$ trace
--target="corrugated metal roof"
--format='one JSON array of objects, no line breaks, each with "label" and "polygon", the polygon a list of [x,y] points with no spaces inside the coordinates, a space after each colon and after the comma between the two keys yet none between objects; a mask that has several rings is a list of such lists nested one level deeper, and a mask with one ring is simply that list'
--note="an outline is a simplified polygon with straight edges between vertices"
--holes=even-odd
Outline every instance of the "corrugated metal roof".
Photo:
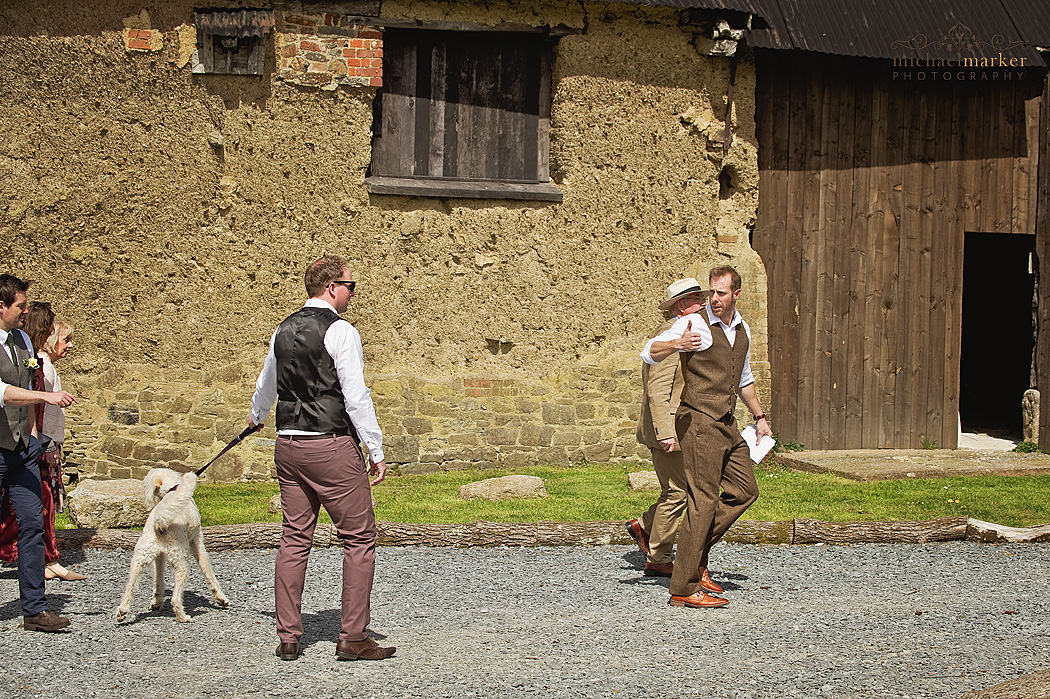
[{"label": "corrugated metal roof", "polygon": [[1013,19],[1017,29],[1025,40],[1030,44],[1050,50],[1050,2],[1029,2],[1014,0],[1004,1],[1005,9]]},{"label": "corrugated metal roof", "polygon": [[[956,59],[963,57],[995,58],[1002,54],[1006,59],[1026,57],[1026,65],[1045,65],[1034,45],[1027,41],[1001,0],[926,0],[921,4],[903,0],[768,0],[777,5],[782,13],[786,36],[774,29],[756,28],[748,34],[748,44],[763,48],[787,48],[785,38],[789,40],[792,48],[829,54],[889,59],[907,57],[911,58]],[[1041,17],[1050,5],[1044,0],[1007,0],[1011,8],[1023,7],[1030,12],[1018,15]]]},{"label": "corrugated metal roof", "polygon": [[1046,65],[1036,47],[1050,48],[1050,0],[925,0],[919,4],[912,0],[608,0],[610,1],[682,8],[742,12],[753,15],[752,29],[748,34],[748,43],[757,48],[796,49],[838,55],[888,59],[907,58],[957,59],[962,57],[993,58],[1026,58],[1026,65]]},{"label": "corrugated metal roof", "polygon": [[194,13],[196,26],[204,32],[217,35],[245,37],[250,36],[261,37],[271,32],[275,25],[273,12],[268,10],[199,10]]},{"label": "corrugated metal roof", "polygon": [[668,6],[683,9],[701,9],[734,11],[757,14],[758,3],[751,0],[606,0],[610,2],[623,2],[633,4],[642,4],[654,6]]}]

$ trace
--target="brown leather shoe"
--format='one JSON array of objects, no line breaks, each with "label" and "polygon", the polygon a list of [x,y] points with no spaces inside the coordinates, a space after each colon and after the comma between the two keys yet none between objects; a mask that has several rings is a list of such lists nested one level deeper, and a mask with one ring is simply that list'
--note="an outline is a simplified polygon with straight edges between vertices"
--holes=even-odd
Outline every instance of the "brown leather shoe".
[{"label": "brown leather shoe", "polygon": [[299,643],[285,643],[280,643],[275,652],[276,657],[282,660],[287,661],[296,660],[299,656]]},{"label": "brown leather shoe", "polygon": [[711,608],[722,607],[728,604],[728,600],[711,596],[702,590],[700,590],[689,596],[683,596],[671,595],[668,605],[680,607],[705,608]]},{"label": "brown leather shoe", "polygon": [[370,636],[361,641],[352,641],[338,640],[336,648],[337,659],[344,660],[355,660],[359,659],[374,660],[380,660],[388,658],[394,655],[397,647],[380,647]]},{"label": "brown leather shoe", "polygon": [[33,631],[54,632],[69,626],[70,622],[68,618],[60,616],[49,610],[45,610],[36,614],[28,616],[24,616],[23,625],[24,629],[28,631]]},{"label": "brown leather shoe", "polygon": [[713,581],[710,578],[707,568],[700,568],[701,577],[700,582],[702,588],[708,592],[712,593],[719,594],[724,592],[723,588]]},{"label": "brown leather shoe", "polygon": [[642,527],[638,519],[633,519],[625,524],[628,533],[635,541],[640,549],[644,554],[648,555],[650,551],[649,544],[649,536]]},{"label": "brown leather shoe", "polygon": [[643,572],[645,576],[660,577],[671,577],[673,572],[673,562],[659,563],[653,563],[647,561]]}]

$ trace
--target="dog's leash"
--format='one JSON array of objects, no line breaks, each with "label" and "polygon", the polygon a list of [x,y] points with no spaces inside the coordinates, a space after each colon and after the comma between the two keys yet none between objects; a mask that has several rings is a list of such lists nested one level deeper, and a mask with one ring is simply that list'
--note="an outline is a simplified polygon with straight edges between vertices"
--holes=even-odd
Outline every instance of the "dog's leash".
[{"label": "dog's leash", "polygon": [[241,442],[247,437],[263,428],[263,424],[260,423],[245,429],[219,452],[212,460],[196,471],[198,477],[211,465],[219,458],[232,448]]},{"label": "dog's leash", "polygon": [[[198,477],[211,465],[219,458],[250,435],[262,429],[264,425],[260,423],[244,430],[221,450],[213,459],[195,472]],[[174,491],[178,487],[177,485],[166,492],[166,494]]]}]

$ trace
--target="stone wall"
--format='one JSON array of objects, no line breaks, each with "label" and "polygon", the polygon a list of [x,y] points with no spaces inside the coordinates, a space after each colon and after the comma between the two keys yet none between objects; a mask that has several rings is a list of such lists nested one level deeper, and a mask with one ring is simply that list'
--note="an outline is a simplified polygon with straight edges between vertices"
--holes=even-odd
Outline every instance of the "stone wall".
[{"label": "stone wall", "polygon": [[277,74],[280,79],[297,84],[333,90],[341,86],[382,87],[382,33],[375,28],[352,23],[346,15],[331,13],[319,15],[279,13],[280,21],[275,39],[277,61]]},{"label": "stone wall", "polygon": [[[303,302],[302,272],[307,262],[327,252],[350,257],[359,291],[346,316],[363,335],[366,367],[392,459],[406,470],[637,458],[633,422],[638,402],[638,349],[662,316],[656,309],[670,280],[724,263],[736,264],[745,277],[741,308],[754,333],[752,356],[760,393],[768,406],[764,268],[748,243],[758,197],[753,61],[743,49],[736,72],[731,147],[722,152],[729,60],[703,54],[710,27],[682,22],[677,10],[616,3],[537,2],[487,3],[383,2],[383,18],[451,23],[547,25],[569,30],[554,46],[550,175],[565,196],[562,204],[369,195],[365,187],[376,85],[341,83],[331,57],[325,89],[309,84],[322,66],[293,66],[284,48],[303,49],[310,31],[290,30],[289,15],[356,34],[330,39],[375,41],[335,5],[273,4],[277,25],[264,76],[193,75],[189,64],[195,41],[192,2],[20,2],[0,19],[0,247],[11,271],[35,281],[30,298],[47,300],[76,325],[75,348],[57,368],[82,401],[70,411],[72,461],[81,473],[134,477],[158,461],[188,468],[202,465],[244,427],[254,382],[274,326]],[[221,460],[209,473],[222,479],[270,477],[272,431],[266,431]],[[149,51],[130,47],[131,29],[149,31]]]}]

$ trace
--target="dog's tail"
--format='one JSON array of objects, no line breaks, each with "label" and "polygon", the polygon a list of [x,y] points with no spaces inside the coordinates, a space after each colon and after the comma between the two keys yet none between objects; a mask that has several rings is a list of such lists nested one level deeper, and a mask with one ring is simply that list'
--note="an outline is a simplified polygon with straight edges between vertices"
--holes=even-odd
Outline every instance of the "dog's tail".
[{"label": "dog's tail", "polygon": [[158,529],[164,529],[170,526],[173,522],[192,500],[198,478],[194,472],[182,474],[179,481],[163,492],[164,483],[146,483],[146,489],[154,499],[159,497],[160,501],[154,508],[155,524]]}]

